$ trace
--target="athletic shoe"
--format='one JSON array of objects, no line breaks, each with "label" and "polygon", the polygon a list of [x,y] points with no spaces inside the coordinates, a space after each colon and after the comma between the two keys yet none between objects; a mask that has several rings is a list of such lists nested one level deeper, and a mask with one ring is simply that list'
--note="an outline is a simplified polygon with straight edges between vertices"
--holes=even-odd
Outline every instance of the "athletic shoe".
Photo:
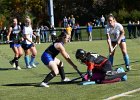
[{"label": "athletic shoe", "polygon": [[30,64],[30,66],[36,68],[36,66],[33,62],[33,64]]},{"label": "athletic shoe", "polygon": [[18,66],[14,69],[17,70],[21,70],[20,66]]},{"label": "athletic shoe", "polygon": [[68,78],[66,76],[64,80],[60,80],[63,82],[67,82],[72,81]]},{"label": "athletic shoe", "polygon": [[16,68],[16,66],[14,62],[10,61],[8,62],[14,67],[12,68]]},{"label": "athletic shoe", "polygon": [[130,66],[126,66],[127,71],[130,71],[131,69],[131,67]]},{"label": "athletic shoe", "polygon": [[28,69],[30,69],[33,68],[29,65],[25,67]]},{"label": "athletic shoe", "polygon": [[49,87],[49,85],[47,83],[43,82],[39,85],[42,87]]}]

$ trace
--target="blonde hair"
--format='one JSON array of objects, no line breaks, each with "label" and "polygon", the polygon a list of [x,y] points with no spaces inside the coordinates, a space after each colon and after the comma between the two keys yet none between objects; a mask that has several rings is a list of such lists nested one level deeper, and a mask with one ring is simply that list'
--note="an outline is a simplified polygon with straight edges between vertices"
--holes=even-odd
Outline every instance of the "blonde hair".
[{"label": "blonde hair", "polygon": [[32,22],[31,21],[31,20],[30,16],[26,16],[25,19],[25,23],[28,22],[29,24],[30,26]]}]

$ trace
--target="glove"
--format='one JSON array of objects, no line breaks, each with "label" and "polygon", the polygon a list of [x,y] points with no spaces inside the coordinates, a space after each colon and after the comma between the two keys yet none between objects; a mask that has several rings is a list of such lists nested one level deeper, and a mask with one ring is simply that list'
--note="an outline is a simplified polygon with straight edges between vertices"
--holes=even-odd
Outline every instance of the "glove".
[{"label": "glove", "polygon": [[92,74],[93,76],[92,71],[88,71],[88,75],[89,79],[92,79]]}]

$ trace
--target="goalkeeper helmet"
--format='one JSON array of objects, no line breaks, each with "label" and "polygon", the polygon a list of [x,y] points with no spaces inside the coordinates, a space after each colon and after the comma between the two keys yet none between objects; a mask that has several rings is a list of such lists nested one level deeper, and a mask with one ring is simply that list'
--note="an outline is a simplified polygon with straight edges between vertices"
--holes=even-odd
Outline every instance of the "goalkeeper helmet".
[{"label": "goalkeeper helmet", "polygon": [[81,60],[83,62],[85,60],[86,56],[86,51],[85,51],[82,49],[77,49],[75,56],[77,60],[78,59]]}]

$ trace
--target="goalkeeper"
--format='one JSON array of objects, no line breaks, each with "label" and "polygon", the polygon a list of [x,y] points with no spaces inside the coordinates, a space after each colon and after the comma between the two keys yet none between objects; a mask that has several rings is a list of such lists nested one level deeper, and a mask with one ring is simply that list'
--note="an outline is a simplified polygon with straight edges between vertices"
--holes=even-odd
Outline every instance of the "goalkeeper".
[{"label": "goalkeeper", "polygon": [[119,68],[114,71],[113,71],[111,63],[107,58],[103,56],[96,53],[88,52],[87,52],[82,49],[77,49],[76,53],[75,55],[76,59],[81,60],[79,61],[85,64],[86,64],[87,68],[87,74],[85,75],[83,80],[86,81],[96,81],[98,83],[111,83],[120,81],[124,80],[123,81],[127,79],[127,77],[125,71],[124,72],[123,68]]}]

